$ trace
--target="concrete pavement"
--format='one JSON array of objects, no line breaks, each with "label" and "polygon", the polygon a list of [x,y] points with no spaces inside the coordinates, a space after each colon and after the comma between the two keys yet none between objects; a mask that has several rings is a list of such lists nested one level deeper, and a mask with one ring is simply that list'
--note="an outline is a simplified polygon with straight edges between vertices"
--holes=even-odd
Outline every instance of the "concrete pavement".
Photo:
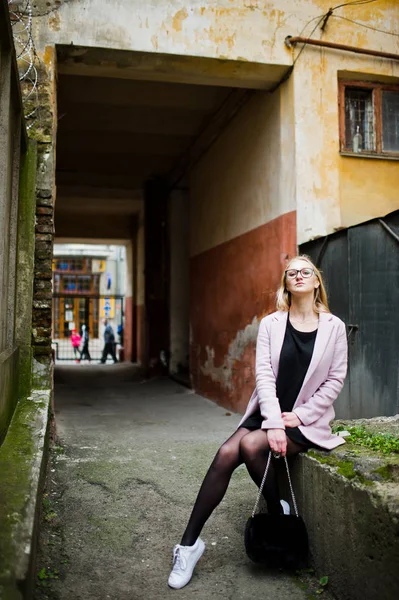
[{"label": "concrete pavement", "polygon": [[240,418],[166,378],[144,381],[132,365],[119,364],[110,366],[83,365],[56,367],[55,405],[57,440],[50,462],[37,564],[38,584],[35,593],[35,600],[158,600],[166,598],[231,600],[265,598],[280,600],[303,600],[310,597],[294,577],[278,572],[267,572],[250,563],[245,554],[243,542],[244,525],[255,500],[256,488],[242,466],[234,474],[227,495],[205,527],[202,535],[207,547],[190,584],[178,592],[167,587],[173,545],[178,542],[203,477],[217,448],[234,430]]}]

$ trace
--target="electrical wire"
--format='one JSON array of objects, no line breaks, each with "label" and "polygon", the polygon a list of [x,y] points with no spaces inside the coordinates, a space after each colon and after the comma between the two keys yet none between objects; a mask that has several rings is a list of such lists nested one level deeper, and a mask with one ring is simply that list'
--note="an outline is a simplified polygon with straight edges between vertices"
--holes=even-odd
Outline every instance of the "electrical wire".
[{"label": "electrical wire", "polygon": [[377,28],[367,25],[340,15],[334,15],[333,13],[332,17],[347,21],[365,28],[378,32],[390,35],[397,37],[399,37],[399,34],[394,32]]},{"label": "electrical wire", "polygon": [[[333,12],[343,7],[364,5],[377,2],[379,0],[352,0],[352,1],[340,4],[330,8],[325,14],[315,17],[306,23],[299,34],[300,38],[306,29],[312,21],[318,20],[315,26],[307,37],[310,39],[316,30],[322,22],[330,17],[334,17],[342,19],[375,31],[399,37],[399,34],[383,30],[362,24],[356,21],[339,15],[335,15]],[[292,66],[293,68],[305,48],[307,44],[304,42],[298,54],[294,60]]]},{"label": "electrical wire", "polygon": [[332,8],[333,11],[346,6],[353,6],[367,4],[376,2],[378,0],[354,0],[349,2],[338,5]]},{"label": "electrical wire", "polygon": [[[324,13],[319,19],[309,35],[307,36],[309,40],[322,22],[324,19],[326,15]],[[304,42],[298,54],[294,60],[293,63],[292,67],[294,67],[299,58],[306,47],[308,43]],[[315,20],[315,18],[314,18],[306,24],[301,33],[300,36],[304,30],[310,23],[311,22]]]}]

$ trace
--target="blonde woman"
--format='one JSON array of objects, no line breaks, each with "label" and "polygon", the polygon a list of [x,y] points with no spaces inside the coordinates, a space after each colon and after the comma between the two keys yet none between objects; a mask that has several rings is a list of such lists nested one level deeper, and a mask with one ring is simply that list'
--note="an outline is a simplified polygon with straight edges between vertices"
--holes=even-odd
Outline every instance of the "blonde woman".
[{"label": "blonde woman", "polygon": [[[307,256],[298,256],[290,260],[282,276],[281,285],[277,294],[277,311],[261,320],[256,349],[256,386],[243,417],[236,431],[219,449],[205,477],[180,544],[173,550],[173,568],[168,581],[169,586],[176,589],[182,588],[190,581],[195,566],[206,546],[199,536],[206,521],[225,495],[232,473],[240,464],[244,463],[253,481],[260,486],[269,452],[280,456],[293,455],[313,447],[330,450],[343,443],[343,439],[332,434],[330,424],[334,417],[333,403],[342,389],[347,369],[347,340],[344,322],[330,313],[321,273]],[[263,493],[269,513],[290,513],[289,504],[280,498],[276,479],[273,472],[269,473]]]}]

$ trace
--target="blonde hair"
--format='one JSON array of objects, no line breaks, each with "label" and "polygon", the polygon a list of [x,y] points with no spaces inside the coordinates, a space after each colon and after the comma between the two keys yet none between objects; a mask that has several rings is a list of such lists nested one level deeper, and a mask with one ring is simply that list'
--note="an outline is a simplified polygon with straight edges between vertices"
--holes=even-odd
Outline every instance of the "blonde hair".
[{"label": "blonde hair", "polygon": [[307,255],[298,255],[290,259],[282,275],[280,287],[277,292],[276,301],[276,306],[277,310],[285,311],[289,311],[291,304],[291,294],[286,287],[286,275],[285,271],[294,260],[301,260],[306,262],[310,265],[319,281],[319,287],[314,289],[314,309],[316,313],[326,312],[330,312],[326,291],[320,270],[318,269]]}]

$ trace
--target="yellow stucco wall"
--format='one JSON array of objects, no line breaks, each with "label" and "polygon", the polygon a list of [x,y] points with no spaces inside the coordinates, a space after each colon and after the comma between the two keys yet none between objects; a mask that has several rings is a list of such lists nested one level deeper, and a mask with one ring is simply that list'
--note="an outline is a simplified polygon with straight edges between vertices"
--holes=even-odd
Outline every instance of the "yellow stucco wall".
[{"label": "yellow stucco wall", "polygon": [[[359,223],[399,208],[399,161],[340,156],[339,148],[338,78],[373,80],[399,83],[399,62],[375,57],[309,46],[305,48],[295,66],[293,75],[295,104],[297,231],[299,244],[330,233],[340,228]],[[399,54],[399,38],[384,33],[361,27],[351,22],[331,17],[324,33],[318,30],[313,37],[354,46],[385,51]],[[339,14],[376,28],[399,32],[399,6],[397,2],[381,0],[377,3],[348,7]],[[302,46],[298,46],[294,53],[295,57]],[[311,24],[305,34],[311,32]]]},{"label": "yellow stucco wall", "polygon": [[342,156],[339,161],[341,214],[342,226],[347,227],[359,223],[359,217],[363,221],[377,217],[383,216],[399,208],[399,162],[386,160],[353,158]]},{"label": "yellow stucco wall", "polygon": [[285,213],[295,209],[294,131],[292,97],[292,83],[288,82],[272,95],[258,91],[232,121],[195,167],[190,175],[191,256],[195,255],[249,231]]}]

